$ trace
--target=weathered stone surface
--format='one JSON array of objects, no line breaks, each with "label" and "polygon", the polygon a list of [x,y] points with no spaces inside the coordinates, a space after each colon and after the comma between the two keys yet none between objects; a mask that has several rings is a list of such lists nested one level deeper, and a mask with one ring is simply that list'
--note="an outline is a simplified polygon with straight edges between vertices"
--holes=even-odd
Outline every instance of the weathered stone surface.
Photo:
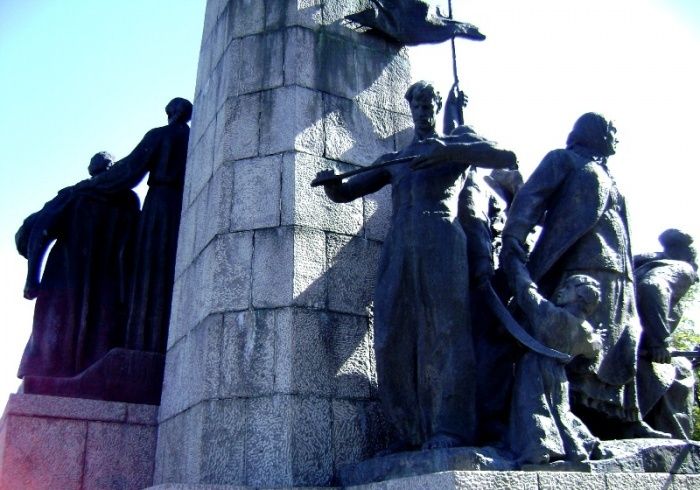
[{"label": "weathered stone surface", "polygon": [[372,333],[369,328],[367,318],[362,316],[329,313],[328,318],[331,334],[331,374],[333,378],[333,392],[335,397],[342,399],[369,399],[371,395],[371,387],[376,384],[376,372],[371,360],[373,356],[372,347]]},{"label": "weathered stone surface", "polygon": [[620,473],[605,474],[605,481],[608,488],[619,490],[637,490],[641,488],[648,489],[658,489],[660,490],[669,488],[672,484],[673,476],[669,474],[646,474],[636,473],[632,474]]},{"label": "weathered stone surface", "polygon": [[352,400],[334,400],[332,404],[333,416],[333,426],[334,469],[359,462],[370,458],[378,451],[386,447],[387,441],[386,426],[378,402],[374,401]]},{"label": "weathered stone surface", "polygon": [[344,204],[334,204],[327,197],[321,187],[312,188],[309,184],[315,177],[318,171],[335,168],[338,173],[357,168],[349,165],[301,153],[294,154],[286,153],[283,162],[282,193],[282,223],[308,226],[314,228],[349,235],[356,235],[360,233],[363,225],[363,213],[362,200],[357,200]]},{"label": "weathered stone surface", "polygon": [[203,417],[203,404],[199,404],[167,420],[161,420],[158,430],[158,440],[156,452],[156,462],[154,476],[154,483],[200,483],[200,474],[201,440]]},{"label": "weathered stone surface", "polygon": [[126,421],[131,424],[153,425],[157,425],[158,406],[151,405],[131,404],[127,404],[127,416]]},{"label": "weathered stone surface", "polygon": [[256,414],[249,419],[246,440],[246,479],[248,484],[254,486],[273,486],[292,485],[290,429],[289,425],[292,400],[290,396],[276,396],[272,397],[253,398],[249,402],[249,414]]},{"label": "weathered stone surface", "polygon": [[193,327],[194,310],[196,295],[191,285],[200,277],[199,271],[201,270],[201,260],[195,260],[192,264],[184,269],[180,277],[176,278],[173,289],[173,300],[171,313],[167,347],[169,351],[175,343],[185,335],[189,329]]},{"label": "weathered stone surface", "polygon": [[252,158],[258,156],[259,134],[259,122],[261,109],[260,102],[260,92],[227,99],[222,108],[217,115],[217,143],[215,151],[219,150],[221,154],[215,154],[215,164],[219,162],[228,162],[248,158]]},{"label": "weathered stone surface", "polygon": [[313,47],[314,56],[312,61],[315,74],[313,88],[325,93],[343,97],[349,99],[356,97],[366,86],[358,75],[358,67],[362,62],[358,57],[356,44],[346,38],[324,32],[319,34]]},{"label": "weathered stone surface", "polygon": [[[202,39],[205,40],[209,37],[216,26],[218,20],[224,9],[228,5],[228,0],[212,0],[207,2],[205,13],[203,32]],[[202,54],[200,52],[200,64]],[[198,83],[199,85],[199,78]]]},{"label": "weathered stone surface", "polygon": [[305,227],[295,227],[294,231],[293,270],[293,305],[317,308],[322,308],[326,306],[327,296],[326,262],[326,234],[322,231]]},{"label": "weathered stone surface", "polygon": [[323,5],[324,23],[328,25],[341,23],[345,16],[367,8],[372,4],[367,0],[324,0]]},{"label": "weathered stone surface", "polygon": [[231,38],[241,37],[263,32],[265,24],[265,6],[266,2],[260,2],[253,0],[226,1],[226,6],[223,10],[220,15],[228,20],[228,36]]},{"label": "weathered stone surface", "polygon": [[321,396],[331,396],[333,392],[333,349],[332,342],[333,336],[326,312],[302,309],[286,309],[278,313],[278,329],[276,342],[276,388],[278,392],[294,394],[305,394]]},{"label": "weathered stone surface", "polygon": [[392,211],[391,192],[391,188],[387,186],[377,192],[364,197],[364,229],[366,238],[371,240],[384,241],[390,227]]},{"label": "weathered stone surface", "polygon": [[272,229],[256,230],[254,238],[252,277],[252,302],[254,307],[270,308],[291,305],[292,295],[293,270],[290,266],[293,256],[293,237],[294,231],[292,227],[280,227]]},{"label": "weathered stone surface", "polygon": [[87,426],[87,422],[81,421],[19,416],[11,416],[3,419],[4,440],[0,442],[3,446],[0,476],[0,487],[10,489],[42,489],[50,490],[60,488],[80,488],[81,483]]},{"label": "weathered stone surface", "polygon": [[408,115],[397,113],[393,113],[394,134],[395,144],[396,148],[403,148],[409,144],[413,137],[413,125],[411,117]]},{"label": "weathered stone surface", "polygon": [[333,456],[331,422],[332,418],[329,399],[311,397],[295,398],[292,407],[291,433],[292,457],[292,472],[294,484],[299,485],[325,485],[330,483],[333,467]]},{"label": "weathered stone surface", "polygon": [[266,3],[265,21],[266,29],[273,30],[288,26],[301,26],[313,29],[319,28],[322,22],[321,0],[298,0],[295,2],[270,2]]},{"label": "weathered stone surface", "polygon": [[209,316],[170,349],[166,361],[163,393],[159,415],[159,420],[165,420],[197,404],[203,400],[216,397],[220,380],[219,365],[221,353],[221,345],[223,326],[223,315],[217,314]]},{"label": "weathered stone surface", "polygon": [[671,439],[627,439],[619,440],[602,441],[602,446],[612,454],[612,458],[581,463],[570,463],[561,461],[546,465],[528,465],[522,468],[529,471],[581,471],[597,473],[623,472],[632,473],[675,473],[688,474],[697,473],[700,466],[700,444],[696,442]]},{"label": "weathered stone surface", "polygon": [[289,306],[293,304],[315,307],[324,307],[326,297],[324,273],[325,269],[325,236],[321,231],[295,227],[280,227],[255,231],[255,238],[253,262],[253,306],[262,308]]},{"label": "weathered stone surface", "polygon": [[199,474],[201,483],[243,483],[245,479],[245,429],[247,424],[246,415],[247,400],[239,399],[217,399],[205,403],[203,407],[203,416],[202,431],[199,435],[201,442],[201,453]]},{"label": "weathered stone surface", "polygon": [[464,489],[509,490],[515,489],[522,490],[537,490],[538,486],[537,476],[513,472],[473,471],[449,471],[426,475],[388,480],[384,482],[356,486],[346,487],[350,490],[450,490]]},{"label": "weathered stone surface", "polygon": [[673,490],[688,490],[700,488],[700,475],[677,475],[673,475]]},{"label": "weathered stone surface", "polygon": [[[211,178],[213,171],[213,158],[214,138],[216,125],[213,119],[208,126],[203,131],[202,136],[192,153],[192,157],[188,158],[186,169],[185,186],[183,197],[183,205],[190,206]],[[193,133],[196,126],[193,118]]]},{"label": "weathered stone surface", "polygon": [[[544,489],[543,482],[564,474],[539,473],[535,479],[533,474],[506,472],[495,474],[491,472],[445,472],[436,474],[405,478],[370,484],[347,487],[347,490],[405,490],[448,490],[481,488],[488,489]],[[664,484],[659,484],[659,478],[646,479],[644,474],[631,474],[631,479],[638,477],[633,488],[640,490],[652,490],[663,489],[684,490],[694,488],[698,480],[698,476],[674,475],[665,475],[666,479]],[[576,474],[574,480],[562,479],[563,486],[556,487],[574,490],[593,488],[613,488],[605,485],[605,481],[600,479],[600,475]],[[252,490],[249,486],[226,485],[207,485],[165,484],[151,487],[147,490]],[[337,489],[341,487],[315,487],[303,486],[304,490]],[[276,490],[281,487],[265,487],[269,490]]]},{"label": "weathered stone surface", "polygon": [[368,166],[383,154],[389,153],[395,150],[393,133],[394,129],[393,115],[385,109],[378,108],[360,103],[356,103],[351,100],[324,94],[324,104],[325,154],[326,158],[342,161],[363,166]]},{"label": "weathered stone surface", "polygon": [[216,66],[219,62],[230,40],[228,31],[229,27],[228,22],[223,18],[219,18],[216,23],[209,39],[210,47],[209,45],[209,50],[211,58],[211,66]]},{"label": "weathered stone surface", "polygon": [[180,277],[175,281],[174,296],[177,300],[172,306],[168,346],[172,346],[179,339],[211,313],[245,309],[250,306],[251,275],[253,244],[253,232],[217,234],[207,245],[190,267],[186,268]]},{"label": "weathered stone surface", "polygon": [[127,420],[127,409],[130,405],[119,402],[113,402],[41,395],[19,394],[10,394],[4,415],[8,416],[12,415],[34,417],[40,417],[111,422],[121,422]]},{"label": "weathered stone surface", "polygon": [[321,396],[339,396],[351,398],[369,398],[371,379],[374,375],[370,365],[367,327],[365,318],[345,315],[334,315],[319,311],[294,308],[277,311],[277,332],[275,352],[275,388],[278,393],[311,394]]},{"label": "weathered stone surface", "polygon": [[[466,447],[438,450],[397,453],[382,457],[378,457],[355,464],[346,466],[339,469],[338,474],[339,481],[345,485],[354,485],[420,475],[428,475],[432,473],[469,471],[469,475],[474,474],[484,476],[483,482],[489,481],[485,477],[495,477],[499,474],[494,471],[502,472],[516,469],[516,465],[507,455],[493,448],[480,448]],[[485,486],[484,488],[502,488]],[[477,473],[472,470],[482,470]],[[482,488],[475,486],[470,488]]]},{"label": "weathered stone surface", "polygon": [[[522,490],[533,490],[537,488],[537,479],[526,475],[516,473],[491,471],[485,471],[481,472],[455,472],[454,476],[455,488],[466,489],[477,488],[487,490],[513,490],[517,489]],[[426,486],[430,481],[430,476],[423,476]]]},{"label": "weathered stone surface", "polygon": [[291,27],[286,30],[285,50],[284,57],[284,75],[285,85],[297,85],[303,87],[314,89],[316,88],[318,75],[317,76],[316,45],[319,39],[319,34],[316,32],[307,28],[295,27]]},{"label": "weathered stone surface", "polygon": [[208,307],[207,312],[239,310],[249,307],[251,299],[251,271],[253,255],[253,234],[248,232],[233,233],[217,236],[213,242],[210,256],[204,256],[205,263],[211,265],[205,271],[204,285],[209,285],[211,289],[207,291],[208,297],[205,303]]},{"label": "weathered stone surface", "polygon": [[356,102],[403,114],[410,114],[409,107],[403,97],[410,84],[411,77],[410,72],[410,64],[405,47],[397,56],[393,53],[389,54],[371,49],[358,47],[357,58],[363,61],[356,66],[360,80],[365,80],[361,91],[355,98]]},{"label": "weathered stone surface", "polygon": [[221,374],[222,378],[219,393],[219,397],[254,397],[272,394],[274,390],[275,376],[275,354],[276,310],[247,310],[242,312],[228,313],[224,318],[224,326],[222,338]]},{"label": "weathered stone surface", "polygon": [[157,407],[152,406],[37,395],[12,394],[0,424],[0,488],[7,489],[137,489],[152,484],[156,429],[155,418]]},{"label": "weathered stone surface", "polygon": [[[177,284],[177,280],[188,266],[190,266],[194,259],[195,235],[196,231],[195,206],[186,207],[183,202],[183,208],[180,225],[176,258],[175,278]],[[173,305],[177,305],[175,289],[173,295]]]},{"label": "weathered stone surface", "polygon": [[281,169],[282,161],[282,155],[274,155],[270,157],[239,161],[233,164],[233,204],[231,214],[231,229],[235,231],[280,226]]},{"label": "weathered stone surface", "polygon": [[154,427],[148,426],[133,426],[122,424],[94,422],[88,424],[84,474],[82,489],[87,490],[100,490],[112,488],[135,489],[145,487],[152,484],[156,437],[156,431]]},{"label": "weathered stone surface", "polygon": [[349,237],[341,235],[328,234],[328,271],[327,275],[328,287],[328,306],[330,310],[362,315],[366,315],[372,299],[376,280],[376,270],[381,249],[380,244],[360,237]]},{"label": "weathered stone surface", "polygon": [[273,31],[263,34],[245,37],[241,39],[241,45],[242,55],[240,61],[237,92],[243,94],[280,87],[284,81],[283,73],[284,31]]},{"label": "weathered stone surface", "polygon": [[596,490],[601,488],[605,488],[605,475],[599,474],[568,472],[554,472],[550,473],[544,472],[538,473],[539,483],[540,490],[558,490],[564,488],[575,490]]},{"label": "weathered stone surface", "polygon": [[207,184],[206,189],[199,195],[204,197],[201,207],[197,206],[195,215],[196,225],[196,234],[195,253],[201,251],[216,235],[225,233],[229,231],[231,218],[232,194],[234,190],[233,180],[234,176],[234,169],[229,165],[223,165],[216,170],[212,178]]},{"label": "weathered stone surface", "polygon": [[265,109],[261,114],[260,137],[260,155],[266,155],[288,151],[298,151],[319,156],[323,155],[324,143],[323,133],[322,114],[323,107],[321,93],[304,88],[295,86],[289,86],[263,92],[262,97],[262,105]]},{"label": "weathered stone surface", "polygon": [[[515,472],[517,464],[508,453],[498,451],[492,448],[465,448],[392,454],[341,467],[338,472],[341,483],[350,485],[383,480],[389,486],[389,480],[419,475],[429,478],[446,471],[454,474],[458,486],[437,488],[599,488],[606,485],[610,488],[669,488],[676,473],[695,475],[699,466],[697,456],[700,445],[677,440],[637,439],[620,441],[604,441],[603,446],[614,454],[614,458],[578,464],[557,462],[547,465],[523,467],[527,472]],[[686,485],[689,480],[677,476],[679,485]],[[529,472],[538,476],[533,480],[526,477]],[[535,481],[535,487],[530,487],[530,481]]]},{"label": "weathered stone surface", "polygon": [[[377,403],[373,400],[376,375],[371,354],[372,335],[367,309],[380,245],[374,240],[384,236],[380,207],[372,197],[340,206],[330,204],[322,190],[308,186],[318,170],[334,167],[342,171],[370,164],[377,156],[394,150],[396,118],[389,97],[403,98],[387,88],[405,62],[391,63],[397,47],[349,29],[341,16],[368,5],[366,1],[323,2],[318,0],[268,2],[209,0],[196,95],[201,109],[193,128],[196,139],[190,149],[191,160],[185,221],[189,223],[177,276],[164,395],[161,411],[155,483],[164,487],[223,484],[220,488],[329,485],[336,466],[373,453],[381,422]],[[352,259],[359,261],[351,284],[341,284],[341,269],[350,269]],[[329,267],[337,267],[332,301]],[[202,376],[215,378],[208,386]],[[351,101],[363,97],[361,105]]]}]

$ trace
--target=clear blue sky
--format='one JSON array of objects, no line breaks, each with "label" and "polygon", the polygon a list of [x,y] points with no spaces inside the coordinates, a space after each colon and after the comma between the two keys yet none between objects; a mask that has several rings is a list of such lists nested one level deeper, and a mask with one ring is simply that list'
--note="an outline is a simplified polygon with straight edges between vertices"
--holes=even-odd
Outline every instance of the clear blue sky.
[{"label": "clear blue sky", "polygon": [[[606,112],[619,123],[620,151],[611,164],[626,192],[632,214],[634,243],[639,251],[655,248],[654,237],[666,226],[683,226],[700,239],[697,215],[697,150],[700,79],[697,57],[700,50],[700,0],[453,0],[456,17],[479,25],[488,38],[484,43],[459,42],[460,73],[471,100],[466,116],[483,134],[518,152],[523,169],[528,173],[548,150],[562,145],[575,117],[588,109]],[[164,106],[174,95],[192,99],[206,0],[0,0],[0,93],[4,96],[0,121],[0,310],[4,318],[0,332],[0,400],[19,383],[13,377],[30,330],[33,304],[21,298],[26,263],[15,251],[13,237],[24,217],[38,209],[60,189],[85,178],[88,160],[96,151],[108,150],[118,158],[127,154],[148,129],[165,124]],[[444,91],[450,86],[449,44],[412,51],[415,78],[433,78]],[[435,0],[444,7],[448,0]]]}]

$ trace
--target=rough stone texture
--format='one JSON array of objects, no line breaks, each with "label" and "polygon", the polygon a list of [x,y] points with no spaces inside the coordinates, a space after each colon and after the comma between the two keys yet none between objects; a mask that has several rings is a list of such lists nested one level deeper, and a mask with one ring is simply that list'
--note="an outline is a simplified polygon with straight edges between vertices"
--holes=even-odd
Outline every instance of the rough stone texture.
[{"label": "rough stone texture", "polygon": [[[543,472],[535,474],[515,472],[474,472],[460,471],[458,472],[445,472],[348,487],[258,487],[231,485],[181,484],[166,484],[149,487],[148,490],[275,490],[283,488],[297,488],[307,490],[329,489],[366,490],[469,490],[476,488],[490,490],[543,490],[551,488],[577,490],[598,489],[672,490],[696,489],[700,476],[672,475],[665,474],[661,475],[629,474],[625,479],[614,478],[606,482],[605,476],[588,474],[550,473]],[[553,487],[549,485],[557,480],[560,486]]]},{"label": "rough stone texture", "polygon": [[231,212],[232,230],[249,230],[253,229],[280,226],[280,220],[281,170],[282,158],[281,154],[272,157],[238,161],[233,166],[233,207]]},{"label": "rough stone texture", "polygon": [[227,400],[213,400],[204,405],[203,412],[202,431],[199,435],[201,441],[200,474],[199,481],[206,483],[224,483],[232,481],[244,481],[245,459],[246,400],[230,399]]},{"label": "rough stone texture", "polygon": [[605,487],[605,475],[598,474],[567,472],[560,472],[556,473],[538,473],[539,483],[539,488],[543,490],[559,490],[564,488],[572,490],[597,490]]},{"label": "rough stone texture", "polygon": [[[346,485],[355,485],[370,482],[375,482],[412,476],[436,474],[442,472],[469,471],[478,474],[487,473],[491,471],[506,471],[518,469],[515,462],[510,459],[508,455],[493,448],[477,448],[467,447],[440,450],[397,453],[371,459],[355,464],[339,468],[338,475],[339,481]],[[477,472],[473,470],[488,470]]]},{"label": "rough stone texture", "polygon": [[88,424],[84,475],[83,490],[122,489],[132,488],[136,490],[152,483],[156,438],[156,432],[152,426],[131,426],[120,424],[96,422]]},{"label": "rough stone texture", "polygon": [[673,490],[688,490],[700,488],[700,475],[673,475]]},{"label": "rough stone texture", "polygon": [[371,347],[373,336],[369,308],[381,239],[385,236],[390,210],[388,192],[339,206],[331,203],[321,189],[308,186],[318,171],[329,168],[344,171],[370,164],[383,153],[395,151],[397,126],[403,130],[408,108],[403,101],[409,70],[406,52],[379,39],[349,29],[342,15],[367,7],[367,1],[285,0],[271,2],[208,0],[202,39],[176,273],[155,470],[155,483],[172,484],[329,485],[338,466],[365,457],[384,445],[382,417],[376,402],[376,375]]},{"label": "rough stone texture", "polygon": [[296,86],[288,86],[262,93],[262,105],[267,109],[261,113],[260,130],[260,155],[268,155],[288,151],[298,151],[319,156],[323,155],[324,145],[322,114],[323,108],[322,96],[320,92]]},{"label": "rough stone texture", "polygon": [[293,227],[280,227],[255,231],[252,276],[252,302],[254,307],[265,308],[287,306],[291,304],[292,294],[293,270],[289,266],[293,257]]},{"label": "rough stone texture", "polygon": [[325,251],[326,245],[326,235],[323,231],[301,227],[296,227],[294,236],[293,268],[294,272],[293,283],[293,301],[294,305],[316,308],[322,308],[326,305],[327,291],[327,281],[326,277],[327,259]]},{"label": "rough stone texture", "polygon": [[[126,421],[128,404],[118,402],[106,402],[95,400],[37,395],[11,394],[5,409],[5,417],[10,415],[81,420],[85,419],[89,420],[111,422],[119,422]],[[146,411],[155,412],[157,408],[149,405]]]},{"label": "rough stone texture", "polygon": [[392,210],[391,195],[391,189],[386,187],[378,192],[364,197],[364,217],[365,237],[371,240],[383,241],[390,227]]},{"label": "rough stone texture", "polygon": [[35,395],[12,394],[0,424],[0,488],[11,490],[16,489],[115,489],[123,490],[144,488],[152,483],[156,436],[155,414],[158,408],[153,406]]},{"label": "rough stone texture", "polygon": [[345,465],[358,461],[368,459],[378,451],[385,448],[388,440],[387,431],[378,402],[374,401],[350,400],[335,400],[332,405],[333,415],[333,446],[335,450],[334,466],[336,470]]},{"label": "rough stone texture", "polygon": [[[509,453],[490,448],[462,448],[400,453],[393,454],[339,467],[338,476],[340,482],[346,485],[355,485],[370,482],[385,482],[390,488],[390,482],[409,477],[419,477],[431,478],[437,474],[451,473],[468,488],[472,485],[485,488],[522,488],[529,480],[515,477],[530,473],[537,476],[535,488],[603,488],[669,488],[673,480],[677,475],[680,488],[694,481],[679,477],[684,474],[690,477],[696,476],[700,467],[700,444],[678,440],[639,439],[619,441],[604,441],[602,446],[615,456],[611,459],[579,463],[556,462],[546,465],[520,467]],[[515,487],[503,486],[503,481],[508,481]],[[484,479],[493,479],[493,486]]]},{"label": "rough stone texture", "polygon": [[360,238],[329,234],[328,239],[328,253],[329,261],[327,277],[329,294],[328,305],[330,310],[361,315],[366,313],[372,300],[376,278],[376,268],[358,268],[357,263],[372,264],[378,263],[381,245],[379,243]]},{"label": "rough stone texture", "polygon": [[223,154],[216,154],[215,162],[228,162],[258,156],[260,105],[260,93],[255,93],[238,97],[227,99],[222,109],[217,116],[217,141],[220,142],[215,150],[221,150]]},{"label": "rough stone texture", "polygon": [[182,412],[167,420],[163,420],[159,423],[154,476],[154,482],[172,482],[193,483],[200,482],[199,462],[202,427],[202,404],[199,404]]},{"label": "rough stone texture", "polygon": [[228,165],[223,165],[216,169],[212,179],[208,183],[195,204],[195,212],[194,216],[196,232],[194,253],[199,253],[216,236],[228,232],[230,228],[232,199],[232,194],[234,190],[234,169]]},{"label": "rough stone texture", "polygon": [[346,164],[300,153],[295,154],[287,153],[284,158],[283,167],[282,202],[282,224],[295,224],[343,234],[355,235],[360,233],[363,225],[363,217],[362,200],[357,200],[344,204],[334,204],[326,197],[322,187],[311,188],[309,184],[318,172],[325,169],[333,168],[339,173],[357,168]]},{"label": "rough stone texture", "polygon": [[44,418],[10,416],[4,420],[5,430],[5,439],[2,443],[4,447],[0,483],[1,488],[30,488],[35,489],[80,488],[82,477],[82,464],[85,448],[87,424],[83,422]]},{"label": "rough stone texture", "polygon": [[275,375],[275,339],[277,312],[273,310],[246,311],[229,313],[224,318],[224,327],[222,339],[222,358],[227,360],[227,368],[221,371],[222,376],[219,397],[235,397],[271,395],[274,391]]},{"label": "rough stone texture", "polygon": [[323,99],[325,120],[324,125],[326,136],[326,158],[338,160],[363,166],[369,165],[381,155],[394,151],[394,117],[389,111],[361,103],[356,103],[348,99],[324,95]]},{"label": "rough stone texture", "polygon": [[673,476],[669,474],[634,474],[612,473],[605,475],[605,481],[608,488],[618,490],[635,490],[641,488],[657,489],[661,490],[671,487],[673,482]]},{"label": "rough stone texture", "polygon": [[181,411],[198,403],[203,400],[215,397],[218,390],[220,357],[223,329],[223,317],[220,313],[209,316],[193,329],[170,350],[166,359],[166,366],[163,392],[159,414],[159,419],[164,420]]}]

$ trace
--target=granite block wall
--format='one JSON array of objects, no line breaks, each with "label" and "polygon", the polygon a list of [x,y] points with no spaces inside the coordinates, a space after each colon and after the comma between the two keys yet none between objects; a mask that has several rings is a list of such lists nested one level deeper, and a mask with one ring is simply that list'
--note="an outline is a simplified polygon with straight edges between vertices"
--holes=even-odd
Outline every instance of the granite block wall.
[{"label": "granite block wall", "polygon": [[337,466],[366,458],[384,445],[384,426],[376,398],[376,378],[372,347],[371,305],[377,262],[390,217],[390,196],[387,190],[347,204],[332,204],[321,189],[308,186],[318,171],[330,168],[343,171],[369,165],[382,154],[398,149],[411,127],[403,96],[411,76],[406,51],[358,32],[342,18],[366,6],[366,0],[208,0],[195,96],[162,403],[160,410],[154,483],[219,484],[260,486],[331,485]]}]

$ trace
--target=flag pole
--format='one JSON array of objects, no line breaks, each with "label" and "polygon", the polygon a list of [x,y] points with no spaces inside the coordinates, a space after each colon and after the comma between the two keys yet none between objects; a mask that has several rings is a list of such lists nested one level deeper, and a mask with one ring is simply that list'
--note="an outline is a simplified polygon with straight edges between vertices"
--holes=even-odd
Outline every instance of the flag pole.
[{"label": "flag pole", "polygon": [[[457,68],[456,52],[455,37],[452,37],[451,39],[452,59],[454,83],[455,87],[459,85],[459,80]],[[453,19],[452,0],[448,0],[448,14],[450,19]]]}]

